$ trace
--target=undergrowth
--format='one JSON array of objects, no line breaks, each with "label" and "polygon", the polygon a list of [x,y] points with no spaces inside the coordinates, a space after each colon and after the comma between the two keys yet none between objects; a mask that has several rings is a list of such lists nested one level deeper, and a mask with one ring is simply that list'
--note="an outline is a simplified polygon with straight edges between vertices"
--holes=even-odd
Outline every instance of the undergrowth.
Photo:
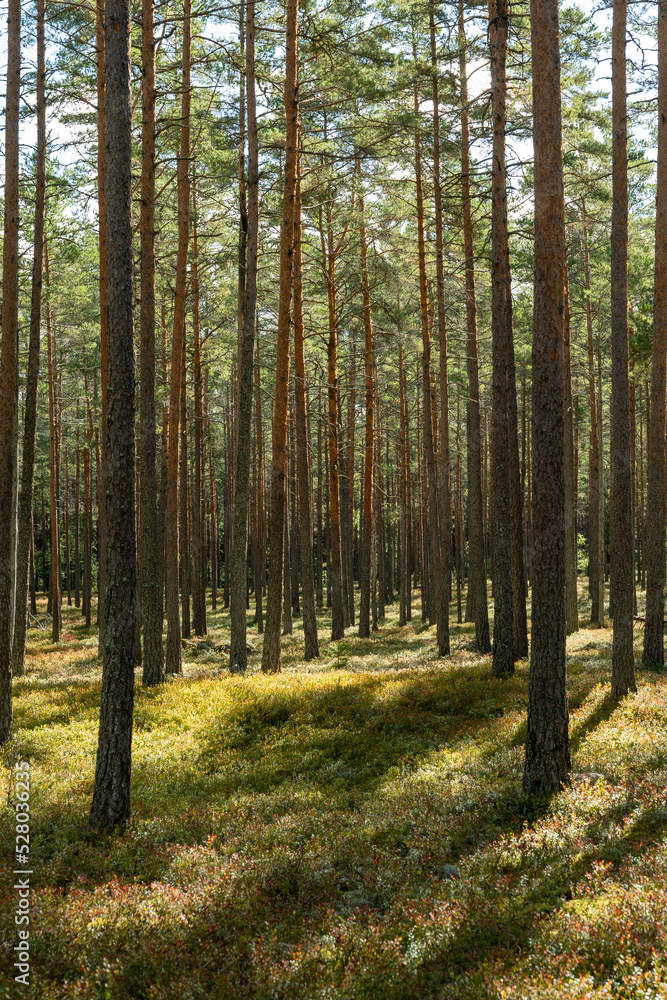
[{"label": "undergrowth", "polygon": [[[123,833],[96,835],[86,825],[94,774],[100,687],[95,633],[80,626],[74,611],[66,611],[63,641],[54,647],[44,630],[29,632],[28,677],[14,681],[15,741],[1,752],[6,806],[2,812],[1,996],[69,1000],[194,1000],[200,998],[279,1000],[493,1000],[543,997],[650,1000],[667,997],[667,847],[667,678],[639,670],[639,693],[616,705],[609,697],[611,631],[584,628],[567,640],[574,782],[549,802],[528,801],[520,791],[529,663],[521,661],[512,680],[493,679],[489,659],[473,652],[473,625],[452,625],[452,658],[436,660],[433,632],[416,621],[400,630],[391,607],[378,633],[363,641],[348,632],[343,644],[327,642],[328,622],[321,617],[322,659],[304,664],[301,632],[285,639],[282,675],[261,676],[259,641],[246,677],[230,677],[214,643],[229,638],[227,615],[210,617],[210,649],[186,648],[184,676],[152,691],[136,686],[131,823]],[[31,761],[31,987],[14,984],[13,797],[11,762],[17,758]]]}]

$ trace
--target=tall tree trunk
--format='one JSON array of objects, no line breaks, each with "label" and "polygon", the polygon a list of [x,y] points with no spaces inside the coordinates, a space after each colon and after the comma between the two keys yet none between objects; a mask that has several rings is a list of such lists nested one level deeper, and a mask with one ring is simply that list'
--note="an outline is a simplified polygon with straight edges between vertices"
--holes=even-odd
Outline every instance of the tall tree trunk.
[{"label": "tall tree trunk", "polygon": [[[50,509],[52,566],[51,581],[52,605],[52,642],[60,642],[61,604],[59,561],[59,526],[58,503],[58,430],[56,413],[57,401],[55,334],[52,328],[50,303],[47,302],[46,314],[47,324],[47,354],[48,372],[50,460],[49,464],[50,476]],[[48,244],[45,240],[45,262],[47,291],[49,286],[49,265]]]},{"label": "tall tree trunk", "polygon": [[582,202],[582,221],[587,332],[590,429],[589,464],[589,529],[588,533],[589,553],[589,585],[591,593],[591,624],[595,623],[600,627],[604,627],[604,516],[600,517],[600,512],[603,507],[599,501],[600,493],[603,493],[602,470],[600,463],[601,452],[600,431],[598,424],[598,408],[596,398],[596,381],[591,291],[591,283],[588,236],[585,202]]},{"label": "tall tree trunk", "polygon": [[564,277],[565,281],[564,298],[565,309],[564,318],[564,376],[563,391],[564,413],[564,461],[565,519],[566,629],[568,634],[578,631],[577,554],[577,535],[575,497],[574,444],[573,431],[573,408],[571,366],[571,340],[568,267],[566,258]]},{"label": "tall tree trunk", "polygon": [[247,626],[246,609],[248,540],[248,516],[250,485],[250,461],[256,313],[259,215],[259,174],[255,84],[255,0],[246,0],[246,53],[245,78],[247,89],[248,136],[248,205],[245,223],[244,250],[245,263],[242,343],[240,356],[238,426],[236,454],[234,522],[230,595],[231,613],[230,668],[231,672],[244,672],[247,666]]},{"label": "tall tree trunk", "polygon": [[193,175],[193,231],[192,236],[193,254],[191,266],[191,282],[193,321],[193,384],[194,406],[194,461],[192,495],[192,532],[193,566],[192,600],[193,608],[193,631],[196,636],[206,636],[206,553],[205,542],[206,510],[204,480],[205,459],[204,446],[204,422],[200,319],[199,310],[199,288],[196,180]]},{"label": "tall tree trunk", "polygon": [[535,165],[534,195],[535,207],[535,268],[534,289],[532,450],[533,458],[533,487],[532,635],[527,732],[523,786],[527,793],[541,795],[558,792],[569,780],[570,763],[565,646],[566,638],[564,480],[563,457],[563,330],[566,254],[562,148],[558,0],[531,0],[531,23]]},{"label": "tall tree trunk", "polygon": [[45,212],[46,149],[46,111],[45,0],[38,0],[37,15],[37,73],[36,77],[37,145],[35,187],[35,202],[30,327],[25,396],[25,419],[23,439],[23,453],[19,507],[16,600],[11,669],[14,676],[25,676],[25,650],[27,615],[28,564],[31,552],[35,446],[40,350]]},{"label": "tall tree trunk", "polygon": [[[418,128],[415,132],[415,169],[417,208],[421,327],[423,351],[422,362],[423,437],[427,472],[428,515],[429,521],[427,562],[429,566],[428,589],[432,599],[437,632],[438,655],[444,656],[449,654],[447,578],[442,573],[440,537],[441,533],[438,503],[438,488],[436,458],[434,446],[431,399],[431,341],[428,306],[423,198],[423,188],[420,135]],[[419,113],[418,91],[415,83],[413,96],[415,116]],[[449,552],[449,531],[443,525],[442,532],[446,537]],[[422,565],[422,580],[427,579]]]},{"label": "tall tree trunk", "polygon": [[645,552],[646,574],[646,613],[642,662],[648,667],[664,665],[665,508],[665,405],[667,354],[667,0],[658,0],[658,151],[655,241],[655,261],[650,419],[648,434],[647,537],[652,539]]},{"label": "tall tree trunk", "polygon": [[135,430],[134,303],[132,217],[130,70],[130,0],[107,0],[105,33],[106,132],[107,274],[109,341],[108,361],[109,417],[107,424],[106,469],[107,500],[107,570],[101,706],[95,782],[90,818],[92,825],[103,827],[122,825],[129,819],[134,666],[136,559],[135,513]]},{"label": "tall tree trunk", "polygon": [[511,330],[510,276],[507,255],[507,200],[505,162],[506,82],[506,60],[508,21],[507,0],[489,0],[493,121],[492,214],[492,333],[493,355],[492,466],[493,496],[493,587],[495,600],[493,652],[493,672],[498,676],[508,676],[514,672],[513,578],[511,559],[510,492],[510,458],[509,365]]},{"label": "tall tree trunk", "polygon": [[262,604],[265,575],[266,554],[265,545],[266,523],[265,504],[264,443],[263,439],[259,344],[257,344],[255,370],[256,414],[257,471],[257,561],[255,585],[256,603],[256,619],[258,634],[263,634],[264,629]]},{"label": "tall tree trunk", "polygon": [[296,460],[299,518],[299,538],[303,603],[304,653],[306,661],[319,657],[319,650],[315,604],[315,590],[312,525],[313,521],[310,463],[307,416],[307,391],[304,346],[301,227],[301,183],[299,166],[297,166],[296,195],[294,214],[294,311],[295,402]]},{"label": "tall tree trunk", "polygon": [[8,52],[5,124],[5,164],[2,329],[0,369],[0,745],[12,739],[12,709],[11,654],[13,634],[16,567],[12,542],[15,538],[18,418],[18,337],[19,197],[19,117],[20,95],[21,12],[19,0],[8,0]]},{"label": "tall tree trunk", "polygon": [[[178,188],[178,244],[173,326],[171,376],[168,431],[168,449],[166,499],[166,531],[165,596],[167,623],[166,673],[177,674],[182,672],[182,657],[179,612],[179,527],[178,518],[179,424],[181,405],[181,370],[185,337],[186,275],[190,225],[189,206],[190,106],[191,102],[190,79],[191,0],[184,0],[182,59],[181,137],[177,176]],[[187,497],[182,497],[181,502],[187,505]]]},{"label": "tall tree trunk", "polygon": [[286,11],[286,69],[284,95],[286,122],[284,184],[281,233],[279,305],[276,364],[276,385],[274,407],[272,445],[271,504],[269,531],[269,547],[270,553],[266,623],[262,657],[262,670],[267,673],[280,671],[282,601],[283,591],[283,571],[282,560],[287,467],[287,413],[289,382],[290,325],[294,228],[294,209],[296,182],[298,127],[297,47],[298,0],[288,0]]},{"label": "tall tree trunk", "polygon": [[[372,315],[367,260],[367,239],[364,210],[364,198],[362,193],[358,198],[360,218],[359,227],[359,238],[363,307],[364,337],[365,401],[365,448],[364,467],[362,551],[360,581],[359,637],[366,638],[370,636],[370,599],[373,511],[374,420],[375,391],[374,380]],[[357,175],[362,184],[360,164],[357,160]]]},{"label": "tall tree trunk", "polygon": [[180,407],[179,490],[179,553],[181,608],[181,638],[191,638],[191,602],[190,527],[191,522],[190,511],[190,488],[188,470],[188,411],[186,337],[183,338],[183,352],[180,372],[181,382]]},{"label": "tall tree trunk", "polygon": [[105,505],[106,489],[104,480],[106,457],[106,430],[108,399],[108,337],[107,244],[106,171],[107,167],[106,148],[105,0],[96,0],[96,36],[97,132],[99,259],[100,344],[101,354],[101,409],[102,451],[99,457],[97,493],[98,497],[98,600],[97,613],[99,625],[98,642],[98,655],[103,657],[103,642],[106,576],[106,509]]},{"label": "tall tree trunk", "polygon": [[467,407],[468,499],[469,579],[469,597],[471,617],[475,624],[475,644],[478,652],[485,654],[491,651],[488,614],[484,535],[484,516],[482,486],[481,438],[475,276],[470,183],[469,126],[466,47],[463,0],[459,0],[458,15],[458,34],[461,112],[461,173],[466,302],[468,400]]},{"label": "tall tree trunk", "polygon": [[329,510],[327,520],[330,558],[327,562],[327,589],[331,591],[332,623],[331,640],[340,640],[344,634],[344,615],[342,581],[342,553],[339,466],[338,402],[338,311],[336,295],[336,257],[331,220],[332,205],[330,201],[327,206],[327,243],[325,247],[324,226],[320,226],[322,249],[322,264],[327,287],[329,328],[327,346],[327,374],[328,462],[328,502]]},{"label": "tall tree trunk", "polygon": [[141,254],[140,362],[141,366],[140,394],[141,504],[141,592],[143,635],[143,683],[150,686],[163,683],[165,675],[162,641],[163,619],[157,479],[156,448],[155,372],[156,368],[155,333],[155,102],[156,98],[154,13],[153,0],[142,0],[142,153],[140,222]]},{"label": "tall tree trunk", "polygon": [[613,598],[612,694],[620,698],[636,688],[633,643],[633,547],[632,484],[629,399],[629,372],[627,306],[628,195],[627,180],[626,33],[627,0],[614,0],[612,39],[612,131],[613,135],[612,174],[613,193],[611,235],[611,328],[612,390],[611,413],[613,516],[611,527],[611,585]]}]

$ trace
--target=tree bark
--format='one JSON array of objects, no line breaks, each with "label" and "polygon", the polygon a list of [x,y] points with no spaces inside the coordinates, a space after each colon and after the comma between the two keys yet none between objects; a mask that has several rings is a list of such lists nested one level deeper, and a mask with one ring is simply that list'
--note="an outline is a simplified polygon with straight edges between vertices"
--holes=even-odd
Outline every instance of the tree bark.
[{"label": "tree bark", "polygon": [[153,0],[142,0],[142,153],[140,226],[141,248],[140,362],[141,366],[140,401],[141,495],[141,559],[142,563],[141,586],[143,633],[143,683],[149,686],[164,683],[165,675],[162,641],[163,619],[157,478],[156,449],[155,371],[156,367],[155,334],[155,102],[156,98],[154,13]]},{"label": "tree bark", "polygon": [[564,373],[563,392],[564,414],[564,458],[565,522],[566,628],[568,635],[578,630],[577,555],[577,530],[575,512],[575,486],[572,389],[571,366],[571,341],[568,266],[566,258],[564,277],[565,281],[564,296],[565,311],[564,316]]},{"label": "tree bark", "polygon": [[298,0],[288,0],[286,11],[286,71],[284,93],[286,124],[284,187],[281,232],[279,305],[276,363],[276,383],[272,441],[271,506],[269,529],[269,549],[270,553],[266,623],[262,657],[262,671],[267,672],[278,672],[280,667],[283,572],[282,560],[287,466],[287,414],[289,379],[290,323],[294,230],[294,207],[296,183],[298,127],[297,40],[298,12]]},{"label": "tree bark", "polygon": [[248,518],[250,482],[250,461],[256,313],[259,210],[259,175],[255,85],[255,45],[254,0],[248,0],[246,7],[246,51],[245,78],[247,91],[248,143],[248,202],[244,241],[244,255],[245,259],[242,340],[240,359],[238,425],[236,454],[234,522],[230,594],[231,614],[230,671],[234,673],[244,672],[247,666],[246,598],[247,590]]},{"label": "tree bark", "polygon": [[8,52],[5,124],[5,170],[4,215],[2,330],[0,368],[0,745],[12,739],[12,715],[11,654],[13,634],[16,567],[12,541],[15,537],[18,417],[18,344],[19,190],[19,117],[20,95],[21,13],[19,0],[8,0]]},{"label": "tree bark", "polygon": [[603,490],[598,420],[598,408],[596,398],[596,381],[591,291],[591,282],[587,224],[585,202],[582,202],[582,220],[587,333],[590,426],[589,475],[589,529],[588,533],[589,553],[589,586],[591,593],[591,624],[595,623],[600,627],[604,627],[604,518],[599,516],[604,504],[598,501]]},{"label": "tree bark", "polygon": [[569,780],[570,762],[565,647],[566,636],[564,482],[563,453],[563,376],[564,364],[563,329],[566,255],[562,148],[558,0],[531,0],[531,23],[535,168],[534,192],[535,210],[535,268],[534,291],[532,448],[533,472],[532,636],[527,731],[523,785],[527,793],[541,795],[558,792]]},{"label": "tree bark", "polygon": [[40,351],[45,213],[46,149],[46,113],[45,0],[38,0],[37,15],[37,64],[36,87],[37,133],[33,251],[30,328],[25,395],[25,415],[18,532],[16,603],[12,655],[12,672],[14,676],[25,676],[25,649],[27,618],[28,563],[31,551],[35,447]]},{"label": "tree bark", "polygon": [[612,386],[611,416],[613,515],[611,530],[611,587],[613,596],[612,693],[616,698],[636,690],[633,644],[633,539],[631,445],[630,436],[628,328],[627,321],[627,255],[628,237],[626,36],[627,0],[614,0],[612,36],[612,181],[613,191],[611,233],[611,330]]},{"label": "tree bark", "polygon": [[[190,106],[191,102],[190,81],[191,0],[184,0],[183,42],[182,47],[182,89],[180,150],[177,175],[178,189],[178,244],[173,326],[171,376],[169,408],[166,501],[166,528],[165,597],[167,621],[166,674],[177,674],[182,672],[182,657],[179,612],[179,527],[178,518],[179,424],[181,405],[181,370],[185,337],[186,275],[190,225],[189,208]],[[187,497],[181,497],[181,503],[187,503]]]},{"label": "tree bark", "polygon": [[510,676],[514,671],[514,636],[511,549],[510,501],[510,459],[509,366],[511,327],[510,279],[506,237],[507,221],[507,202],[505,164],[505,146],[506,56],[508,23],[507,0],[489,0],[493,121],[492,214],[492,341],[493,363],[492,457],[493,505],[493,588],[495,601],[494,612],[493,671],[496,676]]},{"label": "tree bark", "polygon": [[491,651],[488,614],[486,570],[484,550],[484,520],[481,467],[481,440],[476,298],[470,182],[469,127],[466,47],[463,0],[459,0],[458,15],[458,29],[461,117],[461,171],[462,205],[465,268],[468,394],[467,413],[469,579],[468,585],[470,612],[475,625],[475,645],[478,652],[485,654]]},{"label": "tree bark", "polygon": [[655,260],[650,420],[648,434],[647,513],[646,532],[651,541],[645,552],[646,574],[646,608],[642,662],[648,667],[664,666],[665,509],[665,400],[667,368],[667,0],[658,1],[658,151],[655,241]]},{"label": "tree bark", "polygon": [[[367,639],[370,635],[371,562],[372,550],[373,518],[373,488],[375,397],[373,351],[373,333],[370,290],[367,261],[367,240],[363,194],[359,194],[358,201],[360,217],[359,228],[359,239],[363,308],[364,339],[365,403],[365,447],[364,468],[362,549],[360,583],[359,637]],[[362,183],[359,159],[357,165],[357,174],[360,185]]]},{"label": "tree bark", "polygon": [[319,658],[319,650],[315,604],[315,588],[312,526],[313,520],[310,463],[307,416],[307,393],[304,345],[301,227],[301,188],[300,169],[297,165],[296,194],[294,214],[294,333],[296,464],[298,495],[299,539],[303,604],[304,654],[306,660]]},{"label": "tree bark", "polygon": [[94,789],[90,818],[92,825],[103,827],[122,825],[129,819],[134,669],[136,559],[135,514],[135,371],[134,367],[133,280],[130,72],[130,0],[107,0],[105,33],[107,260],[109,349],[108,358],[109,418],[107,422],[106,472],[107,496],[107,565],[105,626],[103,640],[103,668],[99,736]]}]

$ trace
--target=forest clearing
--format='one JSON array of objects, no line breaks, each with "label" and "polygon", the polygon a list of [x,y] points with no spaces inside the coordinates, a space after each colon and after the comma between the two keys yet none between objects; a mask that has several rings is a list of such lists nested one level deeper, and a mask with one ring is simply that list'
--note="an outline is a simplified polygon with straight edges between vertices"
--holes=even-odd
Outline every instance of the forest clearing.
[{"label": "forest clearing", "polygon": [[[3,985],[2,997],[78,998],[258,998],[363,1000],[546,998],[609,998],[655,1000],[667,996],[667,848],[667,680],[663,674],[640,670],[637,693],[619,704],[609,696],[611,630],[584,627],[567,640],[573,784],[549,801],[534,801],[520,792],[529,663],[521,660],[512,679],[492,678],[490,657],[474,653],[473,625],[452,623],[452,655],[446,662],[435,658],[434,630],[416,622],[399,629],[395,606],[374,637],[323,643],[320,661],[305,663],[299,620],[287,641],[281,675],[261,674],[261,636],[245,678],[228,676],[223,652],[184,650],[184,675],[158,688],[135,687],[132,818],[122,834],[93,835],[87,822],[94,775],[100,690],[95,634],[66,609],[61,643],[55,647],[43,629],[28,633],[28,677],[16,683],[17,755],[31,761],[32,987]],[[3,877],[2,941],[14,943],[14,900],[10,881]],[[229,643],[229,614],[220,612],[210,621],[209,644]],[[2,871],[11,867],[12,830],[4,815]],[[11,783],[10,754],[4,749],[3,789]],[[12,958],[5,944],[2,973],[10,983]]]}]

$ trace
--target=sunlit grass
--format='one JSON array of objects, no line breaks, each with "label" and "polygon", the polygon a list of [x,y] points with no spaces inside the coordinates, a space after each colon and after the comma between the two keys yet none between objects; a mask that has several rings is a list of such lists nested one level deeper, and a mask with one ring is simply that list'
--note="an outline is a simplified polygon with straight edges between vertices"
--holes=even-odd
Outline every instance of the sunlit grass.
[{"label": "sunlit grass", "polygon": [[609,696],[611,629],[582,629],[567,639],[574,783],[548,803],[529,802],[520,791],[527,701],[528,661],[519,662],[514,677],[502,682],[491,676],[491,659],[474,653],[474,625],[451,622],[452,657],[436,659],[434,629],[422,625],[418,593],[414,594],[412,623],[399,629],[396,604],[369,640],[359,640],[351,627],[342,642],[330,642],[328,613],[320,613],[321,659],[305,664],[300,618],[283,642],[283,673],[261,675],[261,639],[250,625],[250,667],[245,677],[229,677],[226,656],[214,647],[229,640],[229,612],[209,614],[209,650],[184,643],[184,674],[159,688],[144,690],[137,670],[133,746],[133,818],[123,834],[97,836],[86,826],[94,775],[101,673],[95,631],[82,628],[76,609],[65,609],[61,644],[51,644],[48,629],[30,630],[26,678],[14,681],[15,740],[1,755],[8,807],[12,801],[10,762],[20,756],[31,760],[32,987],[12,986],[12,950],[15,940],[10,811],[2,812],[3,890],[0,912],[3,982],[0,995],[54,998],[284,998],[288,1000],[543,997],[666,998],[664,914],[667,910],[667,679],[639,670],[639,692],[618,706]]}]

